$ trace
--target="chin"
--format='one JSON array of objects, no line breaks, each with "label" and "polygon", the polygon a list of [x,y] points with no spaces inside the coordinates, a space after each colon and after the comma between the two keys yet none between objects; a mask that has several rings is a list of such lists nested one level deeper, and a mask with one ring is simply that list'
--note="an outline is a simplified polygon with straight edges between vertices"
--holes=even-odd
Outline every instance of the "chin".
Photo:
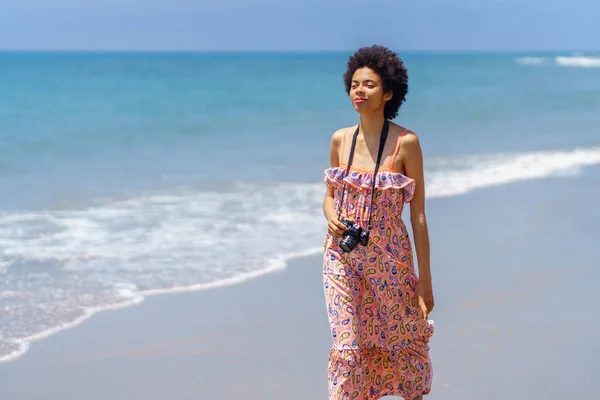
[{"label": "chin", "polygon": [[368,113],[368,109],[360,105],[353,103],[353,107],[355,110],[356,111],[361,114],[365,114]]},{"label": "chin", "polygon": [[374,110],[367,109],[365,108],[355,107],[355,111],[362,116],[367,116],[375,114],[373,111]]}]

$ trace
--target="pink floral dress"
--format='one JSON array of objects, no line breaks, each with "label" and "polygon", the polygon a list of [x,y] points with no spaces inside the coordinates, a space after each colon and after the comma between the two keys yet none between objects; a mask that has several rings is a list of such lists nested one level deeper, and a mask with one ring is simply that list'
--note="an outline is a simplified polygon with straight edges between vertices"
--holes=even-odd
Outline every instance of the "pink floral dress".
[{"label": "pink floral dress", "polygon": [[[416,181],[392,170],[390,165],[399,147],[397,143],[394,152],[382,166],[377,175],[369,244],[365,246],[359,245],[348,254],[339,247],[340,240],[327,234],[325,238],[323,276],[326,303],[333,345],[330,351],[328,364],[329,400],[369,400],[391,395],[412,399],[430,392],[432,381],[432,368],[429,356],[429,341],[434,331],[433,321],[428,321],[418,306],[415,296],[415,288],[418,281],[414,266],[411,242],[401,216],[404,204],[412,201]],[[342,218],[353,220],[367,229],[373,171],[365,171],[352,167],[344,180],[345,165],[325,170],[325,184],[333,188],[336,208],[342,206]],[[344,181],[346,185],[345,204],[340,205]]]}]

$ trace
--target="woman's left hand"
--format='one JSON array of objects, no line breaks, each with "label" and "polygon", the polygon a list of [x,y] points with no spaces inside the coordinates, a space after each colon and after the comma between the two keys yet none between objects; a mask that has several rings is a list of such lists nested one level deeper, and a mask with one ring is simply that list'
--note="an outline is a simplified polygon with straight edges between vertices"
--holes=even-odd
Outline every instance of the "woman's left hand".
[{"label": "woman's left hand", "polygon": [[431,277],[430,279],[424,278],[426,279],[419,279],[419,280],[416,286],[416,296],[418,303],[422,310],[425,318],[428,318],[429,313],[433,310],[434,306],[434,300],[433,293]]}]

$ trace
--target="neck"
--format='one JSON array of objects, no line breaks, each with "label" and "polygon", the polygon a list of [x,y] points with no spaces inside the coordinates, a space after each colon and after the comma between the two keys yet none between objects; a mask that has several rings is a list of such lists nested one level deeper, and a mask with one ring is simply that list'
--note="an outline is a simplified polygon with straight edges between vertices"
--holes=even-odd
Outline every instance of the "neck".
[{"label": "neck", "polygon": [[383,114],[379,114],[375,115],[360,115],[360,130],[364,137],[376,137],[380,136],[385,120]]}]

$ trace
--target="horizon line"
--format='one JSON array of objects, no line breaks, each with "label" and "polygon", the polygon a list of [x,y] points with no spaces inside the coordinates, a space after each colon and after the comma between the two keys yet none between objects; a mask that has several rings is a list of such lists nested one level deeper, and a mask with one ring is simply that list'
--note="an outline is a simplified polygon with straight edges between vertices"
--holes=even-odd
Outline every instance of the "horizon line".
[{"label": "horizon line", "polygon": [[[253,54],[294,53],[292,54],[341,53],[351,53],[364,46],[360,46],[352,49],[159,49],[143,49],[137,48],[125,49],[97,48],[99,49],[57,48],[40,49],[30,48],[16,49],[8,48],[0,48],[0,53],[171,53],[240,54],[240,53]],[[558,53],[591,52],[598,52],[600,49],[395,49],[390,47],[393,51],[407,53],[450,53],[454,54],[459,53],[488,53],[492,54],[519,53]]]}]

